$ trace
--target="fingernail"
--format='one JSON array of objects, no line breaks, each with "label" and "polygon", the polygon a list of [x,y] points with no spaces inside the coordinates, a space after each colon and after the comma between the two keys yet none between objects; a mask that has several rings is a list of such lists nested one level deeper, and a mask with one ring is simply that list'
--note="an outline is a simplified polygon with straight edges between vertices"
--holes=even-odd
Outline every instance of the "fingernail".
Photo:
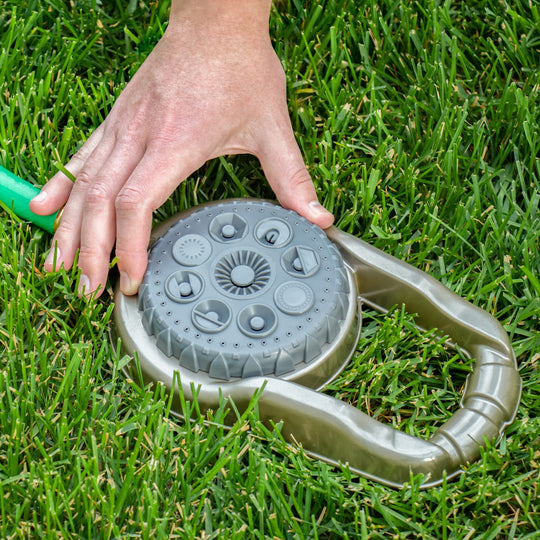
[{"label": "fingernail", "polygon": [[59,248],[55,246],[55,247],[50,250],[45,262],[45,268],[53,271],[61,265],[59,264],[60,258],[60,252]]},{"label": "fingernail", "polygon": [[319,201],[315,200],[316,201],[312,201],[308,204],[312,212],[322,215],[330,214],[330,213]]},{"label": "fingernail", "polygon": [[309,203],[309,207],[310,207],[312,211],[320,213],[320,212],[325,211],[324,207],[321,205],[319,201],[315,200]]},{"label": "fingernail", "polygon": [[42,190],[39,194],[32,199],[33,202],[40,203],[46,200],[48,196],[47,192],[43,191]]},{"label": "fingernail", "polygon": [[86,275],[82,274],[81,273],[79,280],[78,287],[78,291],[81,295],[85,294],[85,295],[89,293],[90,291],[90,283],[89,279]]},{"label": "fingernail", "polygon": [[136,282],[132,282],[127,272],[120,272],[120,288],[122,292],[126,295],[132,295],[137,294],[140,283]]},{"label": "fingernail", "polygon": [[312,212],[311,220],[322,228],[326,228],[332,225],[334,218],[333,214],[330,212],[322,205],[316,200],[310,202],[308,206]]}]

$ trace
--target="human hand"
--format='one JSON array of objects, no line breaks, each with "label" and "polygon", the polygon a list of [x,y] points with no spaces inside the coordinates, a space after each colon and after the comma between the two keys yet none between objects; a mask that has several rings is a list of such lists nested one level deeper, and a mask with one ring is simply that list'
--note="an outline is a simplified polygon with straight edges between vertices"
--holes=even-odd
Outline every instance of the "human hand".
[{"label": "human hand", "polygon": [[77,178],[74,184],[62,171],[52,177],[30,206],[35,214],[49,215],[65,205],[60,225],[53,238],[53,248],[45,261],[45,270],[51,271],[63,265],[69,270],[79,249],[78,265],[81,269],[80,292],[102,294],[107,277],[111,252],[116,242],[121,291],[127,294],[135,294],[144,276],[153,211],[163,204],[179,184],[208,160],[226,154],[250,153],[258,157],[268,180],[280,203],[325,229],[332,224],[333,216],[321,206],[295,140],[287,110],[284,72],[270,42],[268,31],[269,2],[192,0],[173,3],[170,22],[165,34],[119,97],[108,116],[65,167]]}]

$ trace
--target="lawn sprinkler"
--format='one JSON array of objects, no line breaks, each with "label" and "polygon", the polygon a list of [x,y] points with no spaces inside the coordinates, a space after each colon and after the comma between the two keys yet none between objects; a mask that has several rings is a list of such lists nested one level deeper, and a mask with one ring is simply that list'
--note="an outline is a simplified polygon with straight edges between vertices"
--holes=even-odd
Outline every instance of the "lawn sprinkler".
[{"label": "lawn sprinkler", "polygon": [[[256,392],[259,417],[267,423],[282,423],[281,433],[290,443],[301,444],[308,453],[332,464],[347,464],[353,472],[397,488],[411,480],[411,475],[423,474],[423,487],[435,486],[460,473],[462,466],[477,459],[483,446],[498,438],[516,414],[521,392],[521,381],[508,337],[495,318],[456,295],[435,279],[335,227],[323,231],[295,213],[266,201],[244,199],[210,203],[182,212],[153,231],[147,271],[137,297],[127,297],[116,289],[113,340],[120,338],[122,352],[139,357],[136,370],[132,361],[132,377],[141,372],[144,382],[161,382],[175,398],[173,407],[181,414],[180,391],[186,401],[195,397],[201,410],[216,409],[223,398],[232,400],[238,411],[246,410]],[[319,392],[344,369],[355,350],[361,327],[362,304],[384,313],[402,303],[421,329],[437,329],[476,363],[464,390],[460,409],[426,441],[376,421],[357,408]]]},{"label": "lawn sprinkler", "polygon": [[[260,420],[281,425],[281,433],[291,444],[301,444],[308,453],[331,464],[344,464],[356,473],[390,486],[401,487],[414,475],[423,474],[422,486],[434,486],[461,473],[461,467],[479,458],[482,446],[498,438],[515,417],[521,394],[521,382],[508,335],[492,316],[453,293],[434,278],[334,227],[323,231],[295,213],[270,202],[244,199],[210,203],[184,211],[153,230],[147,271],[137,296],[125,296],[116,288],[112,341],[126,354],[138,357],[127,368],[135,379],[140,372],[144,382],[161,382],[172,395],[176,413],[182,415],[182,401],[196,398],[201,411],[218,408],[222,399],[231,400],[239,412],[245,411],[256,394]],[[402,304],[421,329],[437,329],[475,363],[467,380],[459,410],[426,441],[378,422],[355,407],[319,392],[344,369],[356,349],[361,328],[362,304],[384,313]],[[29,211],[28,202],[39,191],[0,167],[0,196],[6,208],[52,232],[56,218],[36,216]]]}]

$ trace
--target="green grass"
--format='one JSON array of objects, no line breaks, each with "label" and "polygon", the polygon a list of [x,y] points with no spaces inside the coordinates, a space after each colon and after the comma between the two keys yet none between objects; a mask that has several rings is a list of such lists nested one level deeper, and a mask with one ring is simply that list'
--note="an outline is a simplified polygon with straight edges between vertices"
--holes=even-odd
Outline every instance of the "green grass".
[{"label": "green grass", "polygon": [[[253,411],[240,418],[230,432],[220,426],[223,410],[187,425],[171,415],[169,401],[159,388],[140,388],[120,373],[127,359],[116,356],[107,338],[112,306],[110,295],[89,303],[76,297],[76,271],[44,275],[41,270],[50,236],[2,212],[0,238],[0,538],[180,537],[185,538],[539,538],[540,525],[540,344],[539,340],[540,252],[540,8],[532,1],[419,2],[390,0],[304,2],[293,0],[277,5],[271,17],[272,36],[288,77],[291,118],[307,163],[325,205],[337,215],[337,226],[430,273],[462,296],[496,316],[512,339],[523,380],[523,399],[516,418],[497,446],[489,446],[459,479],[422,492],[416,479],[395,491],[307,457],[301,449],[286,446],[278,431],[262,427]],[[167,2],[31,1],[5,0],[0,8],[0,163],[36,184],[43,184],[100,123],[124,85],[162,34],[167,15]],[[368,310],[359,349],[349,367],[326,391],[411,434],[427,437],[454,412],[472,362],[431,335],[417,332],[410,317],[397,308],[387,317]],[[198,202],[236,196],[272,197],[256,161],[247,156],[210,162],[180,188],[156,214],[156,222]]]}]

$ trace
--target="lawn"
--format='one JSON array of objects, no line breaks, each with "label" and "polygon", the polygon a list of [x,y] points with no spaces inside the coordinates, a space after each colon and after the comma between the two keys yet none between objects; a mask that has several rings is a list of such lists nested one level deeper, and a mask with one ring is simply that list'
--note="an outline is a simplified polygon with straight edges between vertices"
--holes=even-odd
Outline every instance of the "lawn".
[{"label": "lawn", "polygon": [[[293,0],[276,4],[271,15],[271,33],[288,77],[289,106],[297,138],[324,205],[336,215],[336,226],[433,275],[458,294],[495,316],[511,337],[524,383],[519,412],[497,445],[489,445],[460,477],[439,487],[420,491],[417,477],[401,489],[388,488],[312,458],[285,443],[277,429],[264,428],[253,411],[238,420],[229,432],[220,425],[223,409],[188,424],[171,415],[169,399],[158,386],[142,388],[124,376],[121,369],[130,359],[115,354],[108,340],[115,272],[102,299],[87,301],[76,296],[77,271],[42,273],[51,235],[0,210],[0,538],[434,538],[540,538],[540,416],[540,216],[540,8],[533,0],[456,2]],[[37,185],[43,184],[101,123],[123,87],[163,33],[167,18],[167,1],[5,0],[0,7],[0,164]],[[399,306],[387,316],[367,310],[358,349],[346,371],[324,391],[405,432],[426,437],[452,415],[473,362],[432,335],[421,333]],[[230,197],[272,197],[256,160],[245,156],[213,160],[184,183],[155,215],[156,223],[193,204]]]}]

